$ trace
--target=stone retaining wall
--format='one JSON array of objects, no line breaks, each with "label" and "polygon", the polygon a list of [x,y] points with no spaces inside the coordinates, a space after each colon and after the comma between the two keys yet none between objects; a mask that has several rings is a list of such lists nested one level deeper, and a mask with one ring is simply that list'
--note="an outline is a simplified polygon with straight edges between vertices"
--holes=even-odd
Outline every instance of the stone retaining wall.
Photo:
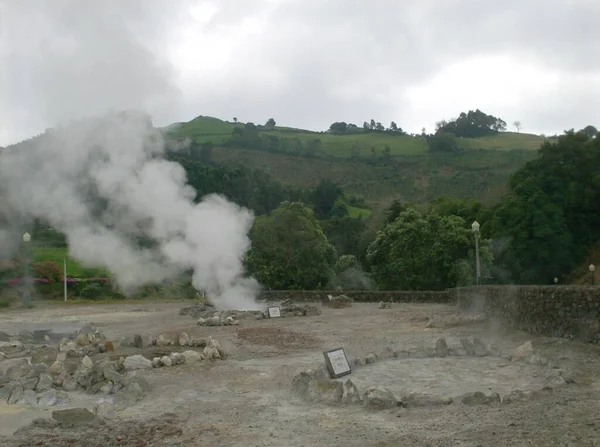
[{"label": "stone retaining wall", "polygon": [[287,291],[265,290],[261,292],[259,299],[267,301],[281,301],[289,299],[298,302],[320,302],[322,298],[330,294],[333,296],[343,294],[358,302],[382,302],[429,303],[449,303],[450,295],[448,291],[365,291],[313,290],[291,290]]},{"label": "stone retaining wall", "polygon": [[563,337],[588,342],[600,342],[600,287],[578,286],[484,286],[478,287],[452,289],[449,292],[460,310],[484,311],[489,317],[496,318],[506,327],[522,330],[546,336]]}]

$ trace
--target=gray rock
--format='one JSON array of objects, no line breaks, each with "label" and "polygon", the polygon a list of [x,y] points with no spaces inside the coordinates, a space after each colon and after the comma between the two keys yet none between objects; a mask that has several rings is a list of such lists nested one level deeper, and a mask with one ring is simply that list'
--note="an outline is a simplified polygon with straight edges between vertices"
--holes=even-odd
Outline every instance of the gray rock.
[{"label": "gray rock", "polygon": [[160,357],[154,357],[152,361],[152,366],[155,368],[161,367],[162,366],[162,362]]},{"label": "gray rock", "polygon": [[117,399],[117,407],[120,409],[124,408],[140,400],[151,388],[148,382],[141,376],[134,374],[135,375],[130,375],[125,378],[123,383],[124,385],[123,389],[118,392]]},{"label": "gray rock", "polygon": [[53,348],[47,347],[38,348],[33,350],[31,354],[31,364],[44,364],[50,366],[56,359],[59,350]]},{"label": "gray rock", "polygon": [[37,391],[42,392],[48,390],[52,388],[53,382],[52,376],[48,374],[44,373],[39,376],[39,380],[35,388]]},{"label": "gray rock", "polygon": [[467,353],[467,354],[471,356],[475,356],[475,347],[470,339],[466,338],[462,338],[461,337],[460,342],[463,348]]},{"label": "gray rock", "polygon": [[105,394],[110,394],[113,392],[114,384],[111,382],[107,382],[100,387],[100,391]]},{"label": "gray rock", "polygon": [[480,339],[475,337],[472,340],[475,355],[481,357],[486,356],[489,354],[488,350],[486,346]]},{"label": "gray rock", "polygon": [[38,395],[38,405],[45,406],[53,406],[59,404],[59,398],[57,393],[55,389],[51,388]]},{"label": "gray rock", "polygon": [[392,358],[394,356],[394,352],[392,348],[388,346],[389,347],[384,348],[378,355],[378,357],[384,359],[388,358]]},{"label": "gray rock", "polygon": [[105,379],[114,383],[119,383],[121,380],[121,374],[117,370],[117,366],[113,362],[109,362],[101,365],[102,374]]},{"label": "gray rock", "polygon": [[179,333],[178,342],[179,346],[181,346],[185,347],[190,345],[190,339],[187,333],[183,332],[180,335]]},{"label": "gray rock", "polygon": [[526,357],[534,354],[534,349],[532,341],[528,341],[515,349],[511,356],[511,360],[515,361],[526,358]]},{"label": "gray rock", "polygon": [[352,381],[349,378],[343,385],[342,403],[349,404],[361,404],[362,402],[360,394],[358,389]]},{"label": "gray rock", "polygon": [[377,361],[377,357],[373,352],[365,357],[364,362],[366,364],[371,364],[376,362]]},{"label": "gray rock", "polygon": [[116,417],[115,406],[110,402],[102,402],[94,407],[94,414],[99,417],[106,419],[113,419]]},{"label": "gray rock", "polygon": [[131,356],[126,358],[123,365],[125,370],[129,371],[141,369],[145,369],[152,368],[152,363],[150,360],[139,354]]},{"label": "gray rock", "polygon": [[2,352],[7,355],[13,354],[19,352],[25,351],[25,347],[22,342],[18,341],[0,341],[0,352]]},{"label": "gray rock", "polygon": [[11,380],[16,380],[28,377],[32,368],[24,358],[16,364],[8,368],[5,374],[5,378]]},{"label": "gray rock", "polygon": [[34,390],[29,389],[24,391],[22,398],[18,401],[19,404],[26,405],[37,405],[38,401],[37,395]]},{"label": "gray rock", "polygon": [[161,334],[157,337],[156,341],[156,345],[161,347],[168,346],[172,346],[176,344],[176,336],[173,334]]},{"label": "gray rock", "polygon": [[415,407],[438,406],[448,405],[453,402],[453,398],[445,398],[431,395],[423,393],[412,393],[407,396],[403,397],[402,401],[406,407]]},{"label": "gray rock", "polygon": [[391,303],[387,302],[381,301],[378,306],[378,309],[390,309],[391,307]]},{"label": "gray rock", "polygon": [[185,360],[185,363],[193,363],[202,360],[203,358],[202,354],[199,353],[195,351],[189,350],[182,352],[182,354]]},{"label": "gray rock", "polygon": [[14,436],[21,437],[27,437],[29,434],[31,429],[51,430],[61,425],[53,419],[47,418],[35,418],[31,423],[21,427],[14,432]]},{"label": "gray rock", "polygon": [[398,402],[394,395],[388,389],[375,386],[367,389],[364,394],[363,400],[366,408],[376,410],[380,410],[394,408],[398,406]]},{"label": "gray rock", "polygon": [[8,404],[15,404],[20,401],[23,397],[24,393],[24,390],[22,386],[18,385],[12,387],[11,393],[7,401]]},{"label": "gray rock", "polygon": [[352,363],[356,366],[363,366],[365,363],[363,359],[361,358],[355,358]]},{"label": "gray rock", "polygon": [[161,363],[165,366],[167,367],[172,366],[172,361],[170,357],[168,356],[163,356],[161,359]]},{"label": "gray rock", "polygon": [[81,346],[82,347],[86,346],[90,344],[90,340],[87,334],[78,334],[74,341],[77,346]]},{"label": "gray rock", "polygon": [[205,358],[209,360],[213,360],[221,358],[220,352],[219,352],[218,348],[217,348],[210,346],[206,346],[203,351],[203,354]]},{"label": "gray rock", "polygon": [[34,390],[36,387],[39,380],[39,378],[38,377],[34,377],[32,378],[26,379],[23,384],[23,388],[26,390]]},{"label": "gray rock", "polygon": [[340,403],[343,396],[344,390],[342,382],[331,380],[313,380],[308,383],[304,397],[309,401],[333,404]]},{"label": "gray rock", "polygon": [[78,381],[75,379],[71,377],[66,377],[68,378],[65,378],[62,384],[62,387],[64,390],[69,392],[74,391],[78,388]]},{"label": "gray rock", "polygon": [[185,361],[185,357],[180,353],[176,352],[172,352],[169,356],[169,357],[171,360],[172,365],[176,365],[183,364]]},{"label": "gray rock", "polygon": [[6,342],[10,340],[10,335],[2,331],[0,331],[0,342]]},{"label": "gray rock", "polygon": [[21,342],[26,343],[31,343],[33,342],[35,338],[33,332],[26,330],[24,330],[19,333],[18,337]]},{"label": "gray rock", "polygon": [[475,392],[473,393],[468,393],[464,395],[459,397],[460,403],[467,405],[474,405],[489,404],[499,402],[501,402],[501,396],[497,393],[492,393],[487,395],[482,392]]},{"label": "gray rock", "polygon": [[141,335],[139,334],[135,334],[133,338],[133,346],[140,349],[143,347],[143,339]]},{"label": "gray rock", "polygon": [[56,410],[52,412],[52,418],[61,424],[61,426],[65,428],[70,428],[82,426],[94,426],[105,425],[104,421],[85,408],[71,408],[73,409]]},{"label": "gray rock", "polygon": [[442,357],[446,357],[449,353],[447,343],[445,338],[441,338],[436,341],[435,352],[437,356]]},{"label": "gray rock", "polygon": [[5,359],[6,355],[4,352],[0,352],[0,361],[4,360]]}]

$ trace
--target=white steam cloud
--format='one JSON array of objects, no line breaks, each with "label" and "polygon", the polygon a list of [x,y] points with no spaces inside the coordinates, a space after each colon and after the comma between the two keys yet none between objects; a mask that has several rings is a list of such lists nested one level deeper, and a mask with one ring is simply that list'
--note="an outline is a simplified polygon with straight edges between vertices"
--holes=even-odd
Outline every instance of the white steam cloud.
[{"label": "white steam cloud", "polygon": [[162,158],[165,146],[160,133],[153,128],[150,120],[145,114],[134,112],[113,112],[102,118],[86,119],[52,130],[33,140],[4,149],[0,157],[0,178],[2,183],[4,203],[12,213],[23,218],[40,218],[67,235],[70,255],[90,266],[104,266],[110,270],[119,286],[126,292],[146,283],[156,283],[189,270],[193,270],[192,285],[199,290],[203,290],[220,308],[250,309],[258,307],[254,300],[259,288],[255,279],[245,277],[242,259],[250,244],[247,234],[253,222],[253,213],[217,195],[206,196],[198,205],[194,201],[196,191],[186,184],[186,175],[181,165]]}]

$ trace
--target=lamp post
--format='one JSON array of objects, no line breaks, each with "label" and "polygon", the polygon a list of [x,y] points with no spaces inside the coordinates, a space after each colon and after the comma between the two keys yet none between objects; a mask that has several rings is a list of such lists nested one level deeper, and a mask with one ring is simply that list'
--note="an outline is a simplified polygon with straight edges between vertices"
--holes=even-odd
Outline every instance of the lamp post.
[{"label": "lamp post", "polygon": [[591,279],[591,284],[594,285],[595,285],[595,265],[590,263],[589,268]]},{"label": "lamp post", "polygon": [[480,271],[479,248],[479,236],[480,224],[476,221],[474,221],[471,226],[474,234],[475,243],[476,273],[476,285],[480,286]]},{"label": "lamp post", "polygon": [[24,291],[23,300],[26,307],[30,306],[30,283],[31,281],[29,269],[29,248],[31,237],[29,233],[25,232],[22,237],[24,244],[24,265],[25,263],[24,272]]}]

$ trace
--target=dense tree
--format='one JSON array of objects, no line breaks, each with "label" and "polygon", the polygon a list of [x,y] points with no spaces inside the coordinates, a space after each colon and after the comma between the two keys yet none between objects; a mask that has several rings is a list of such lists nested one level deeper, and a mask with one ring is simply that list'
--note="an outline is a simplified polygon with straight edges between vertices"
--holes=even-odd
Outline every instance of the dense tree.
[{"label": "dense tree", "polygon": [[337,184],[334,183],[329,180],[323,180],[312,190],[311,199],[316,216],[320,219],[328,218],[338,198],[342,195],[342,191]]},{"label": "dense tree", "polygon": [[474,138],[489,135],[506,130],[506,122],[501,119],[485,113],[478,109],[466,113],[462,112],[457,118],[448,122],[443,120],[436,124],[436,132],[451,133],[458,137],[469,138]]},{"label": "dense tree", "polygon": [[351,218],[347,216],[341,217],[334,216],[329,219],[322,221],[322,227],[329,241],[335,248],[338,254],[343,255],[353,255],[357,257],[361,257],[361,238],[365,228],[366,224],[364,220]]},{"label": "dense tree", "polygon": [[429,150],[432,152],[458,152],[459,149],[456,137],[453,133],[445,132],[438,132],[427,139]]},{"label": "dense tree", "polygon": [[587,136],[591,138],[596,137],[599,133],[598,129],[595,126],[589,125],[585,127],[580,131],[583,133]]},{"label": "dense tree", "polygon": [[471,274],[466,263],[473,246],[472,233],[469,226],[460,216],[441,216],[435,213],[424,214],[410,208],[401,212],[395,221],[385,225],[367,251],[367,257],[373,278],[380,289],[401,289],[410,290],[421,289],[438,290],[470,282],[464,275]]},{"label": "dense tree", "polygon": [[398,131],[398,127],[396,123],[393,120],[390,124],[390,129],[393,133],[394,132]]},{"label": "dense tree", "polygon": [[272,289],[317,289],[326,287],[333,278],[337,255],[334,248],[328,241],[312,210],[300,202],[285,202],[270,215],[257,217],[250,234],[252,245],[246,257],[246,264],[250,273],[256,277],[261,284]]},{"label": "dense tree", "polygon": [[589,138],[585,133],[569,131],[554,141],[547,141],[540,147],[540,156],[512,175],[510,182],[510,193],[495,210],[490,229],[495,240],[506,242],[496,248],[497,255],[514,280],[521,283],[550,283],[554,277],[564,278],[572,268],[584,259],[590,247],[600,239],[600,140]]},{"label": "dense tree", "polygon": [[348,124],[345,122],[336,122],[330,125],[329,131],[334,134],[343,134],[347,132],[348,128]]},{"label": "dense tree", "polygon": [[276,123],[274,119],[273,118],[269,118],[266,123],[266,126],[271,127],[277,126],[276,125]]}]

